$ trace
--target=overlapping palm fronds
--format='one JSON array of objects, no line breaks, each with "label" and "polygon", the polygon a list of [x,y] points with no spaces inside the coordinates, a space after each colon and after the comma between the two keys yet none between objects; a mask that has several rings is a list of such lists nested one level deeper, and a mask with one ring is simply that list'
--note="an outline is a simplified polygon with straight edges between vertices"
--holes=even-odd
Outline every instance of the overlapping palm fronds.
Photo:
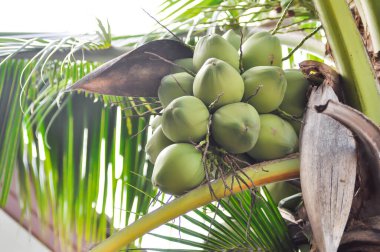
[{"label": "overlapping palm fronds", "polygon": [[[253,199],[250,191],[246,191],[222,200],[214,204],[209,204],[202,209],[198,209],[191,213],[183,216],[178,224],[170,223],[166,225],[180,232],[180,237],[175,237],[157,233],[151,233],[149,234],[169,241],[187,245],[199,250],[210,251],[295,251],[295,248],[290,238],[285,222],[282,218],[277,208],[265,187],[263,187],[262,194]],[[196,226],[199,230],[194,230],[188,227],[187,223]],[[159,250],[161,249],[148,248],[154,250]]]},{"label": "overlapping palm fronds", "polygon": [[87,36],[85,40],[70,38],[29,39],[1,38],[0,49],[3,57],[0,67],[0,107],[2,118],[0,122],[1,138],[0,151],[1,205],[6,204],[14,169],[17,168],[20,203],[26,217],[34,204],[44,227],[52,225],[62,248],[68,247],[75,239],[79,251],[92,243],[103,239],[116,228],[124,226],[148,210],[150,199],[155,193],[149,179],[153,168],[145,160],[144,146],[147,138],[147,128],[149,117],[134,116],[145,112],[148,106],[136,106],[146,100],[118,97],[100,96],[84,94],[66,94],[62,92],[65,88],[95,69],[100,63],[76,58],[78,52],[84,50],[100,59],[102,54],[95,55],[110,47],[110,35],[104,34],[103,39]]},{"label": "overlapping palm fronds", "polygon": [[[186,43],[194,43],[194,37],[203,33],[207,30],[214,32],[221,31],[231,28],[238,30],[244,28],[250,27],[254,28],[259,26],[263,29],[269,29],[276,24],[281,17],[283,9],[292,1],[256,1],[236,0],[229,1],[217,0],[206,0],[190,1],[182,0],[172,1],[166,0],[160,6],[159,15],[161,15],[163,24],[173,31],[186,34]],[[281,28],[280,26],[281,31],[299,30],[300,25],[306,24],[316,19],[315,11],[312,2],[307,0],[292,2],[290,10],[286,15],[287,20]],[[307,26],[300,29],[307,30]]]}]

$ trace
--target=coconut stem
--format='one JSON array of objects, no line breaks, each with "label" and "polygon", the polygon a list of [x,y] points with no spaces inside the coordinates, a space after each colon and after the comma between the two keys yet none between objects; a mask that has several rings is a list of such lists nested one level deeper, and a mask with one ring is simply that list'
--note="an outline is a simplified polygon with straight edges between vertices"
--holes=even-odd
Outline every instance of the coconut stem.
[{"label": "coconut stem", "polygon": [[264,85],[259,84],[261,85],[257,85],[259,86],[255,89],[254,93],[247,97],[244,101],[244,102],[248,103],[250,99],[257,95],[260,90],[263,86]]},{"label": "coconut stem", "polygon": [[302,47],[302,46],[306,41],[317,33],[322,27],[322,25],[319,26],[315,29],[303,39],[301,41],[286,57],[282,58],[282,61],[284,61],[290,58],[298,49]]},{"label": "coconut stem", "polygon": [[156,22],[162,27],[166,30],[174,37],[180,42],[185,43],[176,35],[168,28],[159,21],[147,11],[144,9],[142,9],[146,14]]},{"label": "coconut stem", "polygon": [[278,31],[282,23],[285,18],[287,12],[292,4],[294,0],[291,0],[286,7],[283,12],[279,20],[276,25],[276,26],[271,33],[273,35]]},{"label": "coconut stem", "polygon": [[[92,251],[96,252],[103,251],[117,251],[129,244],[146,233],[175,218],[201,206],[208,204],[213,201],[231,195],[230,191],[225,189],[223,180],[219,179],[211,183],[217,199],[211,195],[207,184],[201,186],[146,215],[118,232],[114,234],[94,248]],[[293,156],[283,159],[256,164],[243,169],[244,173],[258,186],[264,185],[268,183],[292,179],[299,177],[299,159],[297,154]],[[231,188],[233,193],[238,193],[253,186],[252,182],[248,179],[242,179],[246,182],[242,186],[235,185]],[[233,175],[226,177],[226,183],[231,184],[233,179]]]},{"label": "coconut stem", "polygon": [[189,74],[194,77],[195,77],[195,73],[191,71],[185,67],[182,66],[173,62],[173,61],[167,59],[157,54],[150,52],[144,52],[147,54],[152,55],[165,62],[174,66],[178,67],[182,69]]},{"label": "coconut stem", "polygon": [[224,92],[223,92],[219,94],[218,95],[214,101],[209,105],[209,110],[212,110],[219,101],[220,99],[224,94]]},{"label": "coconut stem", "polygon": [[278,108],[275,112],[277,112],[278,115],[282,117],[284,117],[289,120],[293,120],[299,122],[303,124],[305,122],[302,120],[302,116],[300,117],[298,117],[294,115],[288,113]]},{"label": "coconut stem", "polygon": [[205,139],[205,147],[203,151],[202,160],[203,166],[205,170],[205,174],[206,180],[207,183],[209,188],[210,194],[212,197],[216,197],[216,196],[211,185],[211,178],[209,173],[212,173],[212,163],[209,164],[211,165],[208,165],[207,160],[207,155],[209,147],[210,128],[212,120],[212,115],[210,115],[208,119],[207,129],[207,133]]}]

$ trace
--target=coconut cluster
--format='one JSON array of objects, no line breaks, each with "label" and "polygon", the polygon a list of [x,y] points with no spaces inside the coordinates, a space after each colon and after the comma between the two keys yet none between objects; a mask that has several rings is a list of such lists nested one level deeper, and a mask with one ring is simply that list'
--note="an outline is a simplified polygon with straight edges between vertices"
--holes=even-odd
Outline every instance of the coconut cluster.
[{"label": "coconut cluster", "polygon": [[196,45],[193,58],[176,60],[171,74],[164,77],[158,90],[158,96],[163,108],[162,116],[156,116],[151,123],[153,133],[146,146],[147,157],[154,165],[152,182],[163,192],[175,195],[180,195],[201,184],[206,176],[204,154],[199,146],[206,143],[234,155],[247,155],[257,161],[271,160],[283,157],[298,150],[298,134],[300,123],[296,121],[288,122],[273,112],[280,110],[297,118],[302,117],[306,101],[307,81],[299,70],[282,70],[281,65],[281,46],[278,38],[266,32],[260,32],[251,36],[241,45],[241,37],[231,30],[222,36],[215,34],[202,37]]}]

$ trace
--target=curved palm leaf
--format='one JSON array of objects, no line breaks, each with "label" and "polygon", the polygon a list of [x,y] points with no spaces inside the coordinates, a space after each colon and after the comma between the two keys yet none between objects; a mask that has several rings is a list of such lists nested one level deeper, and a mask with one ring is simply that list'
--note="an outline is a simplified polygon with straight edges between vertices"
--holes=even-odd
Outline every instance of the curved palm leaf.
[{"label": "curved palm leaf", "polygon": [[[1,63],[0,93],[1,97],[0,109],[5,119],[0,121],[1,143],[0,159],[1,165],[0,176],[2,180],[1,203],[5,205],[14,168],[17,160],[19,183],[20,199],[25,217],[35,202],[42,224],[46,227],[53,224],[54,230],[62,248],[66,247],[75,239],[79,249],[104,238],[114,230],[114,226],[123,226],[147,211],[151,197],[146,196],[155,194],[150,181],[142,176],[151,177],[152,166],[145,162],[145,152],[139,147],[146,145],[148,117],[133,117],[140,113],[144,113],[146,106],[137,106],[135,100],[119,97],[98,96],[86,97],[82,94],[67,96],[60,94],[62,90],[97,67],[98,63],[83,61],[71,62],[68,57],[60,61],[50,59],[55,50],[63,49],[47,47],[37,52],[37,56],[30,60],[7,59]],[[104,104],[117,104],[121,106],[104,107]],[[134,204],[137,210],[131,215]],[[133,188],[143,188],[143,193]],[[94,103],[94,98],[102,101]]]},{"label": "curved palm leaf", "polygon": [[[149,234],[172,242],[184,244],[191,246],[195,249],[202,249],[210,251],[255,251],[259,250],[268,251],[295,251],[295,248],[289,236],[287,227],[278,210],[265,187],[262,188],[263,197],[258,195],[254,201],[250,191],[245,191],[236,195],[221,200],[215,204],[210,204],[201,209],[196,210],[192,213],[182,216],[187,221],[181,220],[179,224],[170,223],[166,224],[168,226],[179,231],[182,235],[181,236],[187,235],[186,238],[176,237],[155,233]],[[200,229],[195,231],[186,227],[186,221]]]},{"label": "curved palm leaf", "polygon": [[[282,6],[282,1],[264,1],[264,2],[240,0],[227,1],[213,0],[192,1],[184,0],[179,0],[175,1],[165,1],[160,7],[159,13],[161,14],[163,23],[171,30],[176,33],[187,33],[187,42],[191,42],[191,38],[202,33],[207,29],[215,31],[217,27],[222,30],[231,28],[238,29],[242,27],[246,27],[262,25],[267,26],[273,26],[281,16]],[[310,0],[299,1],[291,7],[292,15],[287,16],[285,24],[279,28],[283,31],[303,24],[316,19],[316,13]]]}]

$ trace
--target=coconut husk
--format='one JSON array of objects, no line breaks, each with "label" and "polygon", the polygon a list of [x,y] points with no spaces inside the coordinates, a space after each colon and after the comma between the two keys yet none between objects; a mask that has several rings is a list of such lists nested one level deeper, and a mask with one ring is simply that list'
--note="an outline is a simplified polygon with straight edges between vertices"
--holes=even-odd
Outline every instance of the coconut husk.
[{"label": "coconut husk", "polygon": [[354,194],[357,160],[355,139],[350,131],[338,122],[327,116],[319,113],[315,110],[315,106],[325,104],[328,100],[338,101],[338,97],[334,91],[337,88],[335,84],[339,81],[338,75],[330,68],[320,63],[307,61],[300,66],[309,76],[312,72],[315,76],[322,76],[324,80],[321,85],[312,87],[308,104],[304,118],[304,124],[301,131],[300,146],[300,160],[301,164],[300,171],[301,186],[303,195],[304,202],[313,233],[313,241],[320,251],[326,252],[337,251],[348,219]]}]

